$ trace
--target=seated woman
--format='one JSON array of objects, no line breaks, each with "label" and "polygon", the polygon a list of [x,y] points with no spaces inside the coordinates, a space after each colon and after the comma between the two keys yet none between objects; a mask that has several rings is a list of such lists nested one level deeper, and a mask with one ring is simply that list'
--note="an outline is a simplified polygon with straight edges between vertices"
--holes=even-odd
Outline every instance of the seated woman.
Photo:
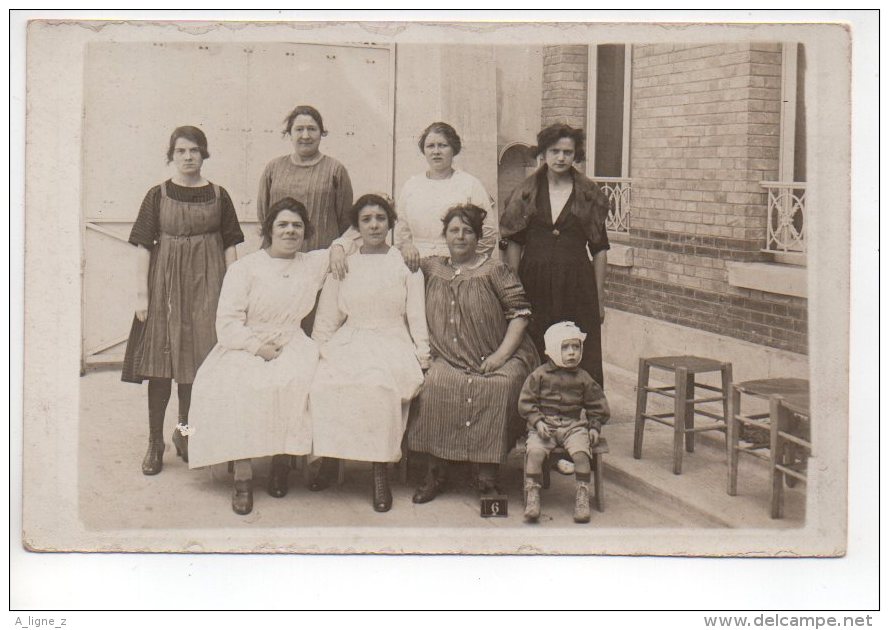
[{"label": "seated woman", "polygon": [[312,428],[307,412],[307,395],[318,361],[317,345],[301,330],[301,321],[313,307],[328,270],[328,250],[300,253],[303,241],[313,231],[305,205],[289,197],[272,204],[262,223],[265,247],[232,265],[224,279],[216,317],[217,343],[199,370],[193,386],[191,414],[192,433],[189,444],[189,468],[195,468],[234,460],[234,490],[231,507],[238,514],[249,514],[253,504],[251,459],[279,454],[302,455],[311,452]]},{"label": "seated woman", "polygon": [[321,294],[312,337],[320,346],[321,359],[310,394],[310,408],[313,425],[313,453],[318,456],[374,462],[373,508],[380,512],[389,511],[392,501],[386,463],[401,459],[401,443],[407,423],[410,402],[423,382],[422,368],[428,368],[429,354],[422,272],[410,273],[398,250],[386,244],[386,237],[396,218],[390,203],[378,195],[369,194],[361,197],[351,209],[351,224],[361,235],[362,244],[356,252],[348,257],[349,274],[341,281],[329,276]]},{"label": "seated woman", "polygon": [[426,279],[426,309],[433,359],[418,400],[419,413],[408,429],[408,448],[430,455],[427,479],[412,498],[416,504],[431,501],[443,490],[447,460],[478,463],[479,489],[483,494],[495,491],[499,465],[507,456],[512,429],[518,424],[517,403],[522,385],[529,373],[539,365],[538,354],[526,332],[531,311],[520,282],[507,266],[476,252],[486,211],[473,205],[458,205],[448,210],[443,220],[443,232],[450,253],[449,257],[434,256],[422,259],[421,265]]}]

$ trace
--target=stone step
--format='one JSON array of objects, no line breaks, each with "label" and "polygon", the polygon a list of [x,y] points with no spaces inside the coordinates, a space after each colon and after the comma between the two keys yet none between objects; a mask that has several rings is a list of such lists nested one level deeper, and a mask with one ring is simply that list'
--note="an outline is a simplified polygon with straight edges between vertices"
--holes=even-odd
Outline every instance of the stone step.
[{"label": "stone step", "polygon": [[[727,464],[724,433],[715,431],[697,434],[694,453],[684,453],[682,475],[674,475],[672,471],[672,431],[669,427],[646,421],[641,460],[633,459],[634,419],[636,400],[636,374],[606,364],[605,369],[606,390],[613,416],[603,432],[612,448],[605,460],[607,481],[620,484],[653,501],[661,501],[717,526],[737,528],[789,528],[802,527],[805,520],[805,483],[785,490],[784,519],[770,519],[770,483],[767,463],[749,456],[740,456],[738,478],[738,495],[727,495]],[[672,403],[669,399],[649,396],[649,410],[653,413],[671,411]]]}]

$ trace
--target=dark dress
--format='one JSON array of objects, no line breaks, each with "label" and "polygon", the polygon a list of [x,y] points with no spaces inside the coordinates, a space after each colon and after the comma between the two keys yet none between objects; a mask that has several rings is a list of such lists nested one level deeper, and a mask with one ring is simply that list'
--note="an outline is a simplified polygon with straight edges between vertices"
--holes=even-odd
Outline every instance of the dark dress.
[{"label": "dark dress", "polygon": [[129,238],[132,244],[145,246],[151,253],[148,277],[148,315],[143,325],[135,319],[126,350],[122,381],[141,383],[145,378],[172,378],[181,384],[192,384],[198,368],[216,342],[215,318],[218,300],[225,271],[224,250],[244,240],[230,197],[224,189],[212,184],[201,187],[182,187],[168,180],[147,193]]},{"label": "dark dress", "polygon": [[545,356],[544,334],[548,327],[560,321],[573,321],[587,336],[583,348],[583,357],[580,365],[602,386],[603,380],[599,300],[593,265],[587,253],[587,245],[592,255],[609,248],[605,224],[609,203],[596,184],[578,172],[574,171],[574,189],[554,225],[552,219],[545,165],[518,187],[511,195],[500,221],[501,235],[524,246],[519,273],[534,315],[528,331],[541,356]]}]

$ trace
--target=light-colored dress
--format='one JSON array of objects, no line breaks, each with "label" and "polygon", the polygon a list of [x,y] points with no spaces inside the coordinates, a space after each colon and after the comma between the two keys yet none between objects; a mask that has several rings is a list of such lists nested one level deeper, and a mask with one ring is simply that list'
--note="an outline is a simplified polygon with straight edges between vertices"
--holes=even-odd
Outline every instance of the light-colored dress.
[{"label": "light-colored dress", "polygon": [[400,460],[402,439],[407,423],[410,401],[417,393],[423,381],[421,367],[429,366],[429,351],[422,272],[410,273],[397,249],[392,248],[385,254],[353,254],[348,257],[348,274],[342,282],[328,275],[319,303],[312,339],[319,343],[321,357],[310,396],[310,408],[313,425],[313,454],[359,461],[391,462]]},{"label": "light-colored dress", "polygon": [[[273,258],[264,248],[234,263],[225,275],[216,318],[217,343],[199,370],[194,383],[189,421],[193,430],[189,440],[189,467],[194,468],[227,461],[281,454],[308,455],[312,444],[311,422],[307,413],[307,396],[318,362],[317,344],[305,335],[300,325],[301,320],[312,309],[328,268],[328,252],[324,250],[296,254],[294,259]],[[266,341],[282,344],[284,349],[276,359],[266,361],[255,353]]]},{"label": "light-colored dress", "polygon": [[477,248],[479,253],[491,254],[498,243],[493,201],[480,181],[472,175],[460,170],[455,170],[451,177],[442,180],[430,179],[424,173],[413,176],[404,184],[397,202],[398,221],[395,226],[395,246],[401,248],[405,242],[412,242],[422,257],[433,256],[449,256],[449,251],[442,233],[443,227],[442,221],[448,209],[459,204],[471,203],[485,210],[488,214],[483,224],[483,233]]}]

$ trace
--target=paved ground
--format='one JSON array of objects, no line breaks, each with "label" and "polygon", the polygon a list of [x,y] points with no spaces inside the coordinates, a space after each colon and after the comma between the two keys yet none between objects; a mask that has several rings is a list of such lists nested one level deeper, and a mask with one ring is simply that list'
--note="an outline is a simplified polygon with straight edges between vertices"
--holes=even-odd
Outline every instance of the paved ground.
[{"label": "paved ground", "polygon": [[[386,514],[375,513],[370,506],[370,464],[349,462],[344,484],[320,493],[308,492],[296,471],[291,477],[291,492],[283,499],[274,499],[264,492],[266,460],[257,464],[254,512],[246,516],[235,515],[230,508],[231,478],[224,466],[192,471],[176,456],[169,437],[175,424],[175,393],[168,412],[163,473],[153,477],[142,476],[140,467],[147,440],[146,387],[122,383],[117,371],[96,371],[82,377],[78,484],[80,517],[87,530],[220,527],[225,528],[331,526],[443,527],[540,528],[572,526],[573,480],[553,472],[551,489],[543,494],[543,514],[538,526],[524,525],[521,516],[521,455],[514,452],[502,473],[502,485],[510,500],[509,518],[480,519],[478,497],[459,474],[451,490],[427,505],[412,504],[413,482],[403,486],[393,473],[394,508]],[[787,493],[787,518],[776,522],[768,518],[768,484],[764,466],[742,462],[739,497],[725,495],[725,464],[721,436],[701,440],[696,453],[687,457],[683,476],[677,477],[670,472],[669,429],[658,426],[646,430],[644,459],[632,459],[633,376],[610,368],[605,375],[614,416],[605,431],[613,452],[606,457],[606,512],[593,512],[592,523],[576,527],[604,528],[689,527],[798,527],[803,523],[804,489],[796,488]]]}]

